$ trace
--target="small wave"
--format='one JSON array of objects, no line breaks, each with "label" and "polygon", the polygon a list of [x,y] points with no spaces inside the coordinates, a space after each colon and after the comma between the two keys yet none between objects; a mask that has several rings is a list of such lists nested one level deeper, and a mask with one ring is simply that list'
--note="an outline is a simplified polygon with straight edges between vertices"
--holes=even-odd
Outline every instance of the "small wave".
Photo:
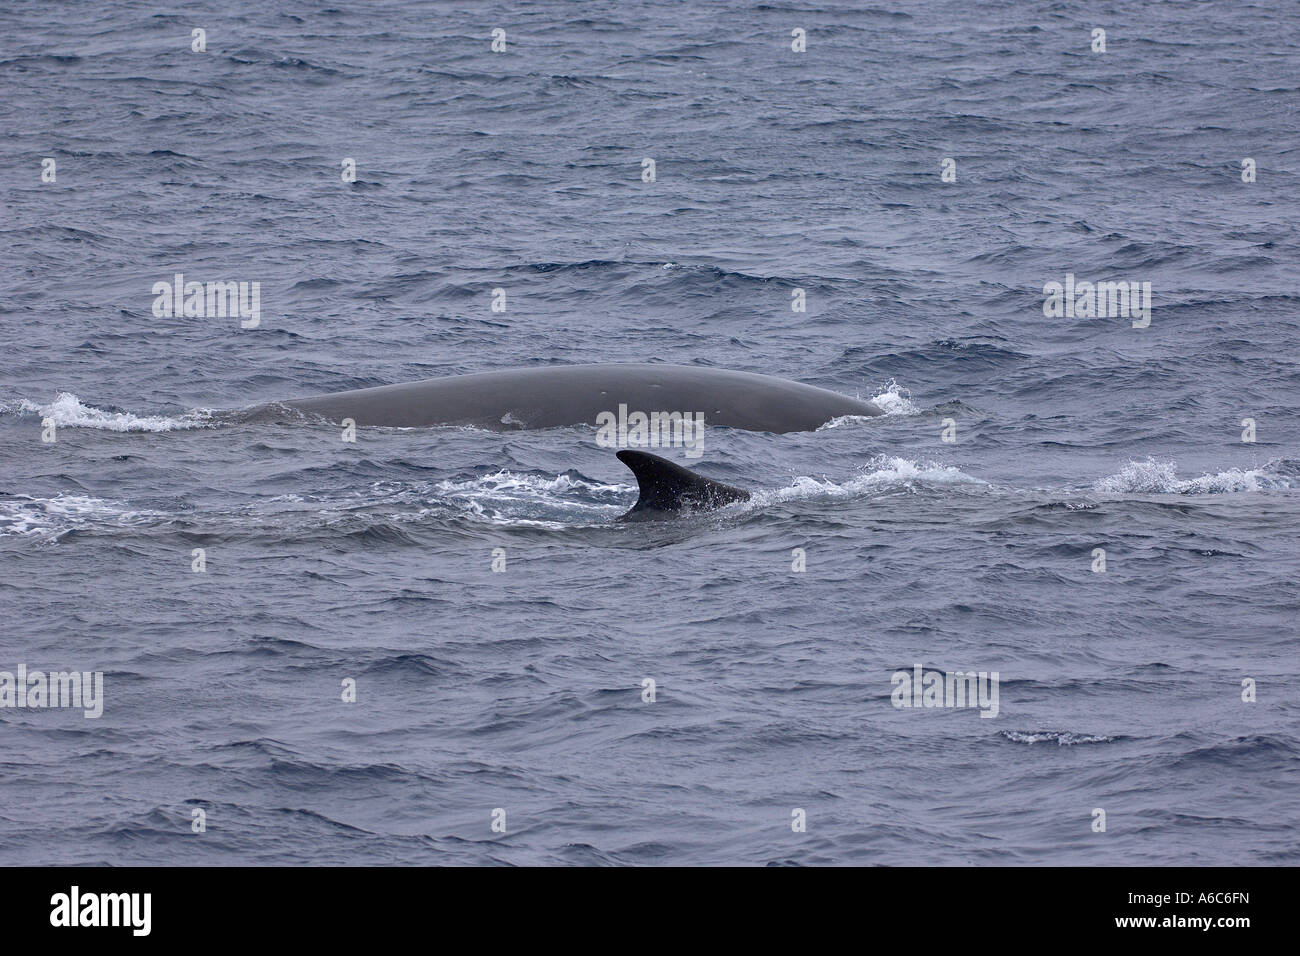
[{"label": "small wave", "polygon": [[1081,744],[1114,742],[1115,737],[1104,735],[1092,735],[1069,732],[1030,732],[1003,730],[999,734],[1012,742],[1031,744],[1055,742],[1060,746],[1071,746]]},{"label": "small wave", "polygon": [[[881,409],[886,417],[919,414],[921,410],[911,400],[909,391],[891,379],[880,392],[870,398],[869,401]],[[873,421],[876,416],[847,415],[835,418],[818,427],[817,431],[826,430]]]},{"label": "small wave", "polygon": [[916,462],[898,457],[878,456],[866,465],[863,473],[840,483],[801,475],[788,487],[773,491],[755,493],[752,502],[763,505],[775,502],[823,497],[840,498],[852,498],[866,493],[887,490],[915,491],[928,487],[962,485],[987,485],[984,481],[966,474],[956,467],[932,462]]},{"label": "small wave", "polygon": [[1197,495],[1288,489],[1292,483],[1274,470],[1276,460],[1260,468],[1245,470],[1234,468],[1213,474],[1205,474],[1195,479],[1178,479],[1174,462],[1149,459],[1144,462],[1131,461],[1117,474],[1097,480],[1094,484],[1094,491],[1113,494],[1136,493]]},{"label": "small wave", "polygon": [[82,427],[121,432],[160,432],[209,427],[213,425],[210,411],[198,410],[176,417],[156,416],[139,416],[129,412],[113,412],[83,404],[75,394],[60,391],[52,403],[43,406],[25,399],[12,403],[0,404],[0,413],[38,414],[43,419],[50,419],[56,427]]},{"label": "small wave", "polygon": [[920,413],[920,409],[911,400],[910,391],[898,385],[892,378],[886,384],[881,392],[872,397],[870,401],[882,409],[887,416],[898,415],[914,415]]},{"label": "small wave", "polygon": [[166,516],[160,512],[131,509],[123,505],[90,496],[62,493],[52,498],[40,498],[21,494],[0,498],[0,536],[25,536],[44,537],[55,536],[99,522],[131,523],[138,520]]}]

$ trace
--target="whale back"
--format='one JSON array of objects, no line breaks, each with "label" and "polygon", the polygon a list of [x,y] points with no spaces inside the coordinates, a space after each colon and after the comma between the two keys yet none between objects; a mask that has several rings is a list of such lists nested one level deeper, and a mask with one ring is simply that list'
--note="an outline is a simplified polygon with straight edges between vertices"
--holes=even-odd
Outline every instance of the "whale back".
[{"label": "whale back", "polygon": [[359,426],[420,427],[438,425],[465,425],[496,431],[596,424],[601,412],[617,415],[622,404],[628,412],[702,414],[706,425],[779,433],[812,430],[839,416],[877,416],[883,412],[873,404],[820,388],[767,375],[704,367],[650,364],[544,366],[463,375],[293,399],[261,410],[287,407],[338,422],[351,418]]}]

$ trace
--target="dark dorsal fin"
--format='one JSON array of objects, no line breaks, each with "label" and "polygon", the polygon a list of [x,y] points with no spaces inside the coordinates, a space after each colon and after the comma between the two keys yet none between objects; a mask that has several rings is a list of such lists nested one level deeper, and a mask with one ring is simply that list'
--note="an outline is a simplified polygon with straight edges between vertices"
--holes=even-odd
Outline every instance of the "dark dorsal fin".
[{"label": "dark dorsal fin", "polygon": [[617,452],[617,457],[630,468],[637,480],[640,492],[638,502],[619,520],[636,520],[646,518],[664,517],[683,510],[707,510],[717,508],[732,502],[749,500],[750,492],[705,478],[664,458],[645,452],[625,449]]}]

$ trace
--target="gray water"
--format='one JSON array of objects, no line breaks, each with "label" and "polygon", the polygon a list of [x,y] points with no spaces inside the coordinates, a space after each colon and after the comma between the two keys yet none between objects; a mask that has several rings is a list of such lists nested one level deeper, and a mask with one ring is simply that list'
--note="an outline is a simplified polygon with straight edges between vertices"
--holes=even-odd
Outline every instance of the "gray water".
[{"label": "gray water", "polygon": [[[103,671],[103,716],[67,709],[0,708],[0,862],[19,863],[1227,864],[1297,862],[1297,555],[1300,10],[1294,3],[621,3],[260,5],[51,4],[20,1],[0,10],[0,143],[7,259],[0,280],[0,669]],[[463,429],[360,429],[350,445],[333,423],[237,424],[221,412],[279,398],[524,365],[656,361],[761,371],[880,401],[888,416],[795,435],[710,430],[700,472],[757,492],[752,503],[658,525],[619,525],[636,483],[589,426],[503,434]],[[915,667],[999,673],[999,710],[894,708],[891,675]],[[1044,316],[1044,285],[1066,277],[1152,283],[1151,321]],[[260,282],[261,321],[154,316],[154,283],[185,278]]]}]

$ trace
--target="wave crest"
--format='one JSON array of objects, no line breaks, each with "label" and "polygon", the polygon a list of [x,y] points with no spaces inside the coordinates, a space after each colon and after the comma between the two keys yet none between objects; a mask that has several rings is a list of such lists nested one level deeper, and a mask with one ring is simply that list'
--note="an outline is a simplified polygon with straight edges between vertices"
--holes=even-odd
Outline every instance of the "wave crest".
[{"label": "wave crest", "polygon": [[1080,744],[1101,743],[1112,742],[1116,738],[1105,735],[1091,735],[1072,732],[1031,732],[1004,730],[999,733],[1008,740],[1019,743],[1033,744],[1049,742],[1055,742],[1059,746],[1071,746]]},{"label": "wave crest", "polygon": [[140,520],[166,516],[160,512],[132,509],[121,504],[86,495],[61,493],[51,498],[43,498],[20,494],[0,498],[0,536],[30,536],[36,538],[56,537],[69,531],[85,529],[98,523],[113,522],[125,525]]},{"label": "wave crest", "polygon": [[[910,399],[910,391],[898,385],[892,378],[880,391],[868,400],[883,411],[885,417],[912,415],[920,414],[920,408]],[[845,415],[834,418],[815,429],[821,431],[872,421],[876,416]]]},{"label": "wave crest", "polygon": [[209,427],[213,426],[210,412],[203,410],[192,411],[177,417],[157,416],[140,416],[127,411],[114,412],[83,404],[74,393],[59,392],[52,403],[43,406],[26,399],[0,406],[0,413],[36,414],[52,421],[56,427],[81,427],[120,432],[161,432]]},{"label": "wave crest", "polygon": [[1118,494],[1131,493],[1198,495],[1290,489],[1291,483],[1289,479],[1277,473],[1276,468],[1279,462],[1275,460],[1259,468],[1244,470],[1235,468],[1190,479],[1178,479],[1175,462],[1148,458],[1145,462],[1131,461],[1118,473],[1099,479],[1094,483],[1094,490],[1100,493]]},{"label": "wave crest", "polygon": [[966,474],[956,467],[932,462],[917,462],[903,458],[882,455],[872,459],[860,474],[841,482],[807,476],[796,477],[790,486],[778,490],[757,492],[751,500],[760,506],[776,502],[822,497],[837,498],[849,498],[883,490],[902,490],[914,492],[926,488],[961,485],[986,486],[986,482]]}]

